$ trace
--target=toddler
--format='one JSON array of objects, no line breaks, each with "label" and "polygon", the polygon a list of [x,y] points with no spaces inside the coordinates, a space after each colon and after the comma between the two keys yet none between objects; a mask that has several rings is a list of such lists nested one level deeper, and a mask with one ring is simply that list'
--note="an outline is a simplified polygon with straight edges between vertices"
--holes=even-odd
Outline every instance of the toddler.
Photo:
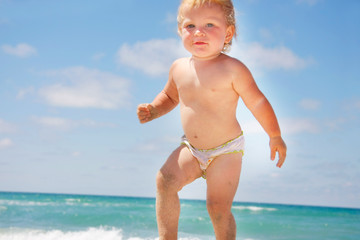
[{"label": "toddler", "polygon": [[193,55],[188,58],[182,58],[175,61],[170,68],[168,81],[163,89],[150,104],[139,104],[137,111],[138,117],[141,123],[145,123],[162,116],[180,104],[181,120],[184,133],[180,146],[174,150],[157,174],[156,212],[160,239],[177,239],[178,223],[180,208],[178,193],[183,187],[201,176],[206,177],[207,189],[207,208],[213,224],[216,239],[236,239],[236,224],[231,211],[232,202],[238,186],[242,163],[244,140],[242,129],[236,118],[237,103],[240,97],[245,104],[262,126],[270,138],[271,159],[274,160],[277,151],[279,156],[277,167],[281,167],[285,161],[286,149],[275,114],[269,102],[258,88],[250,72],[242,62],[225,54],[231,45],[232,39],[236,34],[234,8],[231,0],[183,0],[180,5],[178,13],[178,30],[184,46]]}]

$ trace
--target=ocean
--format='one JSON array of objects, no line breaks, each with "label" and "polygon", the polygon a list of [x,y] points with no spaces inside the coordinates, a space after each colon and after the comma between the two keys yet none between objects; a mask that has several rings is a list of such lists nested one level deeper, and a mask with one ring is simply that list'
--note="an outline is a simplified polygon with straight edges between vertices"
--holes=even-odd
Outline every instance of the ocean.
[{"label": "ocean", "polygon": [[[22,193],[0,192],[0,240],[130,240],[157,239],[157,230],[155,212],[155,199],[149,198],[98,196],[54,194]],[[236,202],[233,206],[232,210],[237,222],[237,239],[246,240],[281,240],[310,239],[315,240],[332,239],[336,240],[343,239],[360,240],[360,209],[320,207]],[[179,224],[179,239],[187,240],[198,239],[215,239],[213,232],[212,225],[207,213],[205,201],[197,200],[181,200],[181,214]]]}]

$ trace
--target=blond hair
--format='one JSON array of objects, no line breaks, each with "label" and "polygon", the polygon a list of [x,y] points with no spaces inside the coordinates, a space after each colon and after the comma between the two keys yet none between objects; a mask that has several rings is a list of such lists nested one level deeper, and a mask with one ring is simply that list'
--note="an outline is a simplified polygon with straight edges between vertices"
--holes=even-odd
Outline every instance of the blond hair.
[{"label": "blond hair", "polygon": [[[184,19],[183,13],[185,6],[187,6],[191,8],[198,8],[203,6],[207,4],[216,4],[220,6],[221,6],[222,10],[223,10],[227,26],[234,26],[234,36],[235,38],[237,34],[236,30],[236,26],[235,11],[232,1],[233,0],[182,0],[178,10],[177,22],[178,24],[178,29],[180,29]],[[229,43],[224,43],[223,52],[227,52],[229,51],[232,44],[232,38]]]}]

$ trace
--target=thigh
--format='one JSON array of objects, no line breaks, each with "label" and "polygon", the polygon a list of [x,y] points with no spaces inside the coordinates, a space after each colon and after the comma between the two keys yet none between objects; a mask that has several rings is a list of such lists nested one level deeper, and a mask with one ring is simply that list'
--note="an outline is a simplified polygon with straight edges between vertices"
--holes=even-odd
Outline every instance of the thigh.
[{"label": "thigh", "polygon": [[202,171],[197,160],[193,156],[186,146],[182,145],[183,146],[179,146],[175,151],[174,150],[160,170],[160,172],[167,180],[176,185],[179,190],[186,185],[192,182],[196,179],[202,176]]},{"label": "thigh", "polygon": [[234,197],[237,190],[238,185],[241,171],[242,159],[242,153],[234,153],[222,155],[213,160],[213,161],[206,171],[207,181],[207,199],[208,203],[220,204],[226,207],[231,208],[232,202]]}]

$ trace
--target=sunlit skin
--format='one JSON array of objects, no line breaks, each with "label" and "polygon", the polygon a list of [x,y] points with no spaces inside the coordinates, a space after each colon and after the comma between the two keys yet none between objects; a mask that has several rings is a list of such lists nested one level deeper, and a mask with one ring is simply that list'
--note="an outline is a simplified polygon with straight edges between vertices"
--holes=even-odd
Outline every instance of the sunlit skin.
[{"label": "sunlit skin", "polygon": [[[179,28],[179,32],[184,46],[193,56],[189,58],[182,58],[175,61],[170,68],[168,80],[164,88],[150,104],[139,104],[137,111],[138,117],[141,123],[146,123],[167,113],[179,104],[183,129],[185,134],[193,146],[199,149],[208,149],[216,147],[240,135],[242,129],[236,118],[237,105],[240,97],[270,137],[270,145],[271,159],[274,160],[277,152],[279,157],[277,164],[279,168],[283,165],[286,155],[286,146],[282,138],[278,122],[272,107],[266,98],[258,88],[251,74],[244,64],[238,60],[221,53],[225,43],[229,43],[234,35],[235,27],[227,24],[221,6],[214,4],[207,5],[196,8],[185,8],[183,13],[184,19]],[[170,156],[157,175],[157,217],[160,239],[177,239],[178,220],[180,212],[179,199],[177,193],[185,186],[201,176],[202,172],[197,161],[185,146],[179,146]],[[236,233],[236,225],[230,208],[238,186],[241,169],[242,155],[237,153],[218,156],[207,170],[207,208],[213,224],[215,233],[217,239],[235,239]]]}]

